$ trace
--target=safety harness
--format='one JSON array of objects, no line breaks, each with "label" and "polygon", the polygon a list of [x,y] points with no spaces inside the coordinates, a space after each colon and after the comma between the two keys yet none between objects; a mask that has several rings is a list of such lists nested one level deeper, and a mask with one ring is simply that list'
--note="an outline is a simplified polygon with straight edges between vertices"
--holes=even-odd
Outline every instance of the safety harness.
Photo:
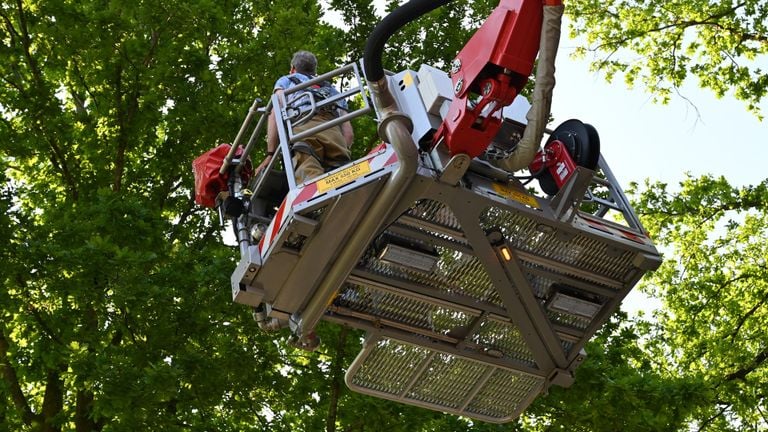
[{"label": "safety harness", "polygon": [[[297,93],[288,103],[289,108],[295,109],[302,113],[308,110],[310,104],[306,94],[311,93],[315,101],[319,102],[329,98],[333,95],[334,88],[329,81],[323,81],[320,83],[307,87],[305,91]],[[335,117],[339,115],[338,110],[340,107],[336,103],[320,106],[317,112],[327,113]],[[301,80],[294,76],[286,77],[295,85],[303,84]]]}]

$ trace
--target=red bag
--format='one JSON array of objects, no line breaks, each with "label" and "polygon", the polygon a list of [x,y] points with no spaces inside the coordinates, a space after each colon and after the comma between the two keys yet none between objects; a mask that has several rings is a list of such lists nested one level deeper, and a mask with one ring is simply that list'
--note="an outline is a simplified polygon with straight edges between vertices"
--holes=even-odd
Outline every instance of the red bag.
[{"label": "red bag", "polygon": [[[216,203],[216,198],[219,193],[227,189],[228,174],[220,174],[219,171],[227,155],[231,148],[231,144],[220,144],[220,145],[196,158],[192,163],[195,182],[195,202],[200,205],[211,208],[215,207]],[[246,165],[241,172],[242,180],[246,183],[252,173],[252,168],[250,162],[246,162]],[[235,155],[239,157],[242,153],[243,149],[239,147]]]}]

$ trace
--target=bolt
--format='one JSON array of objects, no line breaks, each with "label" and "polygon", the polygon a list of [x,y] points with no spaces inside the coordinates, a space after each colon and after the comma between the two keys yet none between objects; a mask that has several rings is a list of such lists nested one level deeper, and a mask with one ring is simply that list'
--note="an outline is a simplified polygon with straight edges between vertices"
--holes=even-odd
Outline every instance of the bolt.
[{"label": "bolt", "polygon": [[487,82],[483,84],[482,92],[484,96],[486,96],[491,92],[492,88],[492,84],[491,82]]},{"label": "bolt", "polygon": [[460,79],[456,82],[454,90],[457,95],[460,93],[463,88],[463,84],[464,82],[463,78],[461,79]]},{"label": "bolt", "polygon": [[451,62],[450,69],[450,73],[453,74],[458,73],[461,68],[461,60],[457,58]]}]

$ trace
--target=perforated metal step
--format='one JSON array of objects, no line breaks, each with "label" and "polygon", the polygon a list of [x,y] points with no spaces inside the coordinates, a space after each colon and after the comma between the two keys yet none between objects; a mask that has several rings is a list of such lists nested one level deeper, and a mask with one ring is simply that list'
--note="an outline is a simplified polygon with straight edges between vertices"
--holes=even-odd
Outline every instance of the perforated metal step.
[{"label": "perforated metal step", "polygon": [[483,420],[489,422],[500,423],[512,420],[538,395],[544,385],[544,378],[531,375],[451,354],[414,345],[387,337],[374,337],[367,340],[364,347],[348,370],[346,377],[347,386],[356,391],[383,398]]}]

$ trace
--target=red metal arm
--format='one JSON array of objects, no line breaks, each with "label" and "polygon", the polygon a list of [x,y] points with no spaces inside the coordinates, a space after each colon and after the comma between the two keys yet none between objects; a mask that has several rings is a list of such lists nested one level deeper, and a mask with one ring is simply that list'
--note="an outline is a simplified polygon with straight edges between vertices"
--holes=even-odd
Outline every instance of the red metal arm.
[{"label": "red metal arm", "polygon": [[447,115],[435,135],[434,143],[444,140],[451,155],[465,153],[472,157],[480,155],[494,138],[501,125],[501,109],[510,104],[527,83],[538,51],[542,24],[542,0],[501,0],[499,5],[463,48],[451,65],[454,96]]}]

